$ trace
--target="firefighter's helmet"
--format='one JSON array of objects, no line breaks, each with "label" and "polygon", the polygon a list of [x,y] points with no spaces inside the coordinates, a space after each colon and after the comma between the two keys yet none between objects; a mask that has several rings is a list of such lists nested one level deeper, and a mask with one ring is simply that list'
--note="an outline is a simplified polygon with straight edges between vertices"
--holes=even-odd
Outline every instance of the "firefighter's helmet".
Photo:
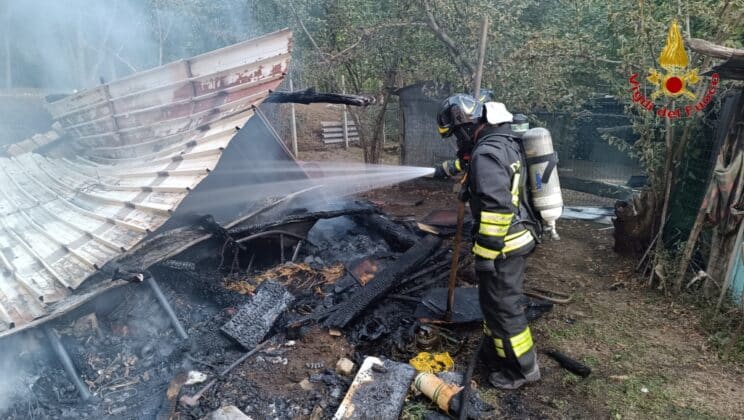
[{"label": "firefighter's helmet", "polygon": [[478,100],[483,103],[490,102],[495,100],[495,94],[493,90],[489,89],[481,89],[479,93],[479,95]]},{"label": "firefighter's helmet", "polygon": [[451,96],[444,100],[440,108],[437,118],[439,133],[442,137],[448,137],[452,135],[454,128],[468,124],[476,124],[482,119],[484,107],[482,103],[476,100],[473,96],[464,94],[457,94]]}]

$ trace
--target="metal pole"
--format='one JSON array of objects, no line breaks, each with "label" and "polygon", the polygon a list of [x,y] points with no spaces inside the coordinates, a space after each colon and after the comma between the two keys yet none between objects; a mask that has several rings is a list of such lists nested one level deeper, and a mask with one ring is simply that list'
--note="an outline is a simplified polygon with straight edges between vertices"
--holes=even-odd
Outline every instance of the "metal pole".
[{"label": "metal pole", "polygon": [[173,326],[180,338],[185,340],[188,339],[188,335],[180,322],[176,316],[176,314],[152,275],[150,275],[145,280],[151,288],[156,298],[169,317]]},{"label": "metal pole", "polygon": [[50,327],[44,327],[43,329],[50,343],[53,350],[61,363],[69,378],[77,389],[81,398],[85,401],[89,400],[92,396],[91,392],[79,376],[74,366],[70,357],[56,332]]},{"label": "metal pole", "polygon": [[297,259],[300,249],[303,244],[303,242],[301,239],[297,244],[293,253],[291,260],[291,262],[293,262]]},{"label": "metal pole", "polygon": [[[291,119],[291,128],[292,150],[295,158],[298,159],[297,129],[296,124],[296,118],[295,107],[294,103],[290,103]],[[289,87],[290,91],[294,91],[293,81],[290,76],[289,83]]]},{"label": "metal pole", "polygon": [[479,61],[474,81],[474,85],[473,89],[475,98],[477,99],[479,95],[480,91],[483,69],[485,58],[486,45],[488,29],[488,16],[484,16],[481,29],[480,47],[479,54]]},{"label": "metal pole", "polygon": [[[348,128],[348,124],[347,107],[348,106],[344,105],[343,116],[343,134],[345,149],[348,149],[349,145]],[[341,84],[342,94],[345,94],[345,78],[343,74],[341,76]]]}]

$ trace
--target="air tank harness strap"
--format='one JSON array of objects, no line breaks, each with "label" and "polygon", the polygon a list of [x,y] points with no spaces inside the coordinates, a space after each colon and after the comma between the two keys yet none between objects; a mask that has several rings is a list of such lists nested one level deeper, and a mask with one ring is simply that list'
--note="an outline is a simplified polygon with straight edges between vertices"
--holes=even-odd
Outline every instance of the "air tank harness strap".
[{"label": "air tank harness strap", "polygon": [[553,152],[553,153],[545,155],[537,156],[525,159],[528,166],[547,162],[548,164],[545,169],[541,177],[543,183],[548,183],[550,179],[552,173],[555,169],[559,161],[558,157],[557,152]]},{"label": "air tank harness strap", "polygon": [[519,204],[519,197],[521,177],[521,163],[522,162],[518,161],[510,165],[513,173],[512,184],[511,188],[512,202],[513,205],[518,208]]}]

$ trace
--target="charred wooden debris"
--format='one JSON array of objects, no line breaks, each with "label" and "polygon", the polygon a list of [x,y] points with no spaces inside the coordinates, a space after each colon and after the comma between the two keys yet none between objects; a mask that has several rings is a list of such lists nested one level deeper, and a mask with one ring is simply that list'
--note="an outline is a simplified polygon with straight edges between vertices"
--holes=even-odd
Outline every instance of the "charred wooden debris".
[{"label": "charred wooden debris", "polygon": [[[387,363],[406,362],[422,348],[416,341],[422,326],[413,314],[427,287],[444,285],[449,266],[449,247],[444,239],[419,231],[414,223],[395,221],[368,202],[344,202],[320,210],[303,207],[303,193],[257,204],[237,221],[223,226],[208,216],[193,217],[193,223],[155,235],[125,255],[110,262],[84,286],[97,293],[74,310],[46,323],[45,334],[32,329],[6,339],[7,348],[55,349],[40,358],[24,355],[22,380],[34,382],[2,412],[3,419],[28,417],[28,398],[41,402],[30,411],[34,417],[172,416],[178,413],[186,418],[200,418],[230,402],[248,413],[276,412],[279,417],[318,415],[323,418],[334,416],[352,381],[353,369],[333,369],[340,358],[349,358],[354,366],[362,366],[366,355],[379,357]],[[442,343],[456,352],[465,342],[442,329]],[[299,392],[274,392],[280,380],[295,384]],[[206,381],[188,382],[188,374],[207,377]],[[291,367],[296,372],[276,375],[270,372]]]}]

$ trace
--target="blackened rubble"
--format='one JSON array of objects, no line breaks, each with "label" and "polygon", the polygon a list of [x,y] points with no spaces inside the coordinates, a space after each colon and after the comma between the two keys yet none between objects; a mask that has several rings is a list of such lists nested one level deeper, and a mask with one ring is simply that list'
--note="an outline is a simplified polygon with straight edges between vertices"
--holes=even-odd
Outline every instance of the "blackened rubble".
[{"label": "blackened rubble", "polygon": [[[289,203],[274,205],[233,227],[213,226],[212,236],[186,249],[149,268],[189,337],[182,341],[148,286],[132,284],[113,290],[51,325],[60,335],[81,377],[95,396],[85,404],[53,355],[43,354],[23,372],[31,391],[0,415],[4,418],[154,418],[160,413],[178,412],[184,418],[202,418],[222,406],[233,405],[253,418],[331,418],[336,411],[354,378],[336,373],[337,361],[346,357],[360,367],[367,355],[405,363],[419,352],[432,349],[432,342],[417,339],[423,327],[436,339],[435,347],[455,355],[467,344],[464,333],[440,327],[425,327],[413,316],[417,305],[428,289],[446,285],[450,247],[436,237],[417,231],[413,225],[394,221],[367,203],[354,203],[328,211],[312,211]],[[278,238],[270,235],[243,242],[244,248],[225,245],[259,233],[289,229],[282,221],[296,227],[311,222],[302,235],[307,239],[293,262],[289,261],[297,245],[287,238],[283,263]],[[234,328],[226,335],[223,328],[243,312],[259,311],[263,316],[275,309],[261,304],[264,289],[287,307],[245,330]],[[364,286],[349,270],[364,260],[375,260],[376,270]],[[169,385],[182,397],[193,395],[214,379],[193,408],[167,396]],[[223,376],[219,375],[261,340],[270,340],[267,346]],[[193,369],[207,375],[207,382],[193,385],[173,384]],[[79,320],[94,313],[96,328],[79,328]],[[190,237],[201,237],[209,233],[199,224]],[[41,348],[45,346],[44,336],[30,332]],[[161,240],[155,250],[174,249]],[[331,325],[330,331],[317,323]]]}]

